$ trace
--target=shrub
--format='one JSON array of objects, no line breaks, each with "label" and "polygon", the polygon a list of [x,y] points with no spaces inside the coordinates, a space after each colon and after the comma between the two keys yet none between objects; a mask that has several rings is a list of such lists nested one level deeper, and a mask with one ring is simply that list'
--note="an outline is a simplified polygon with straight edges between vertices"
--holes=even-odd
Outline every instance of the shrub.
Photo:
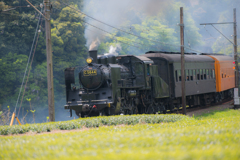
[{"label": "shrub", "polygon": [[22,134],[30,131],[39,133],[44,132],[50,132],[50,131],[59,129],[60,130],[69,130],[82,128],[83,126],[89,128],[102,126],[107,125],[107,126],[124,124],[125,125],[133,125],[145,123],[155,124],[158,123],[162,123],[175,122],[184,119],[188,119],[188,117],[181,115],[177,115],[174,114],[170,115],[134,115],[130,116],[128,115],[120,116],[98,117],[84,118],[70,121],[60,122],[53,122],[38,124],[30,124],[18,126],[19,125],[9,126],[0,126],[0,135],[18,134]]}]

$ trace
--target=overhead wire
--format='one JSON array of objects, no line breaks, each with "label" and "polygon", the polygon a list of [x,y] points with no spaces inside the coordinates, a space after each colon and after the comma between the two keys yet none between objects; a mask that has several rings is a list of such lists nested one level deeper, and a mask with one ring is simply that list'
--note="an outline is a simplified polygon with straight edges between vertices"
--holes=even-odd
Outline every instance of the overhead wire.
[{"label": "overhead wire", "polygon": [[38,14],[40,14],[45,18],[48,20],[49,20],[51,19],[47,19],[41,12],[42,11],[40,11],[33,5],[27,0],[26,0],[29,4],[30,5],[38,12],[40,13]]},{"label": "overhead wire", "polygon": [[[35,45],[35,46],[32,57],[31,63],[29,69],[27,78],[24,89],[24,92],[23,92],[21,101],[18,113],[18,117],[20,112],[20,111],[24,96],[28,81],[29,76],[30,74],[31,68],[35,53],[38,42],[39,37],[40,33],[39,31],[38,33],[37,39]],[[39,28],[38,31],[41,30],[42,20],[41,18],[41,23]],[[42,15],[40,14],[39,14],[40,16]]]},{"label": "overhead wire", "polygon": [[[22,81],[22,82],[18,96],[14,112],[16,113],[16,110],[20,96],[20,95],[22,91],[23,84],[25,79],[27,70],[29,65],[29,63],[32,53],[33,47],[35,43],[36,36],[38,31],[39,25],[41,18],[40,18],[39,18],[35,32],[31,48],[28,59],[26,68],[24,74]],[[42,9],[43,9],[42,7],[41,11],[42,13]],[[19,106],[19,110],[20,112],[20,108]],[[19,111],[18,114],[19,116]],[[40,16],[41,17],[41,13]]]},{"label": "overhead wire", "polygon": [[187,34],[188,30],[186,30],[186,33],[185,31],[187,39],[189,47],[191,48],[190,41],[189,43],[188,32]]},{"label": "overhead wire", "polygon": [[[16,14],[8,13],[0,13],[3,14],[11,15],[16,16],[23,17],[25,15],[20,14]],[[40,18],[33,17],[35,18],[27,17],[27,18],[31,20],[38,19]],[[41,19],[42,19],[42,18],[41,17]],[[19,20],[19,19],[18,18],[18,20]]]},{"label": "overhead wire", "polygon": [[[113,37],[108,37],[110,38],[117,41],[117,42],[122,43],[129,46],[135,47],[139,49],[142,49],[138,46],[135,46],[128,43],[126,43],[122,41],[120,41],[117,39],[118,37],[116,39],[116,36],[111,36]],[[97,32],[91,30],[91,29],[86,28],[84,29],[88,30],[92,32],[96,32],[95,33]],[[108,34],[110,34],[109,32]],[[102,33],[102,35],[103,35],[103,34]]]},{"label": "overhead wire", "polygon": [[[113,37],[117,37],[114,39],[117,40],[117,41],[128,45],[131,46],[141,49],[139,46],[132,45],[130,44],[117,39],[118,38],[120,38],[111,33],[96,26],[89,23],[82,19],[79,20],[89,25],[90,26],[102,31],[103,32],[104,32],[112,36]],[[131,40],[127,39],[127,41],[132,41],[134,43],[140,44],[141,45],[145,45]],[[68,12],[64,12],[67,13],[70,15],[74,15]],[[55,7],[55,9],[59,10],[61,9],[59,9]],[[115,38],[111,38],[113,39]],[[126,39],[125,37],[124,39]]]},{"label": "overhead wire", "polygon": [[212,27],[213,27],[223,36],[231,43],[234,45],[234,43],[230,40],[220,31],[213,25],[211,23]]},{"label": "overhead wire", "polygon": [[203,26],[203,27],[210,36],[213,37],[210,33],[206,28],[206,25]]}]

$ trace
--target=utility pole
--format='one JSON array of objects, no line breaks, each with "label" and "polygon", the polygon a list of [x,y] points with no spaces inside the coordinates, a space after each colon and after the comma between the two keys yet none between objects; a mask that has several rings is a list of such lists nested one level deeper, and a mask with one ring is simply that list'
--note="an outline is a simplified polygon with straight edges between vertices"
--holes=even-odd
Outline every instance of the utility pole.
[{"label": "utility pole", "polygon": [[54,100],[54,95],[53,78],[53,73],[52,52],[51,37],[51,33],[50,16],[50,0],[44,0],[45,12],[46,19],[45,20],[46,39],[46,45],[47,63],[47,74],[48,92],[48,100],[49,116],[49,120],[51,121],[55,121],[55,117]]},{"label": "utility pole", "polygon": [[236,8],[234,8],[233,11],[233,27],[234,33],[233,37],[234,45],[233,43],[234,47],[234,51],[235,67],[235,90],[237,91],[234,91],[234,99],[237,99],[237,103],[234,103],[234,108],[238,108],[239,106],[239,90],[238,92],[239,88],[239,76],[238,61],[237,46],[237,29],[236,14]]},{"label": "utility pole", "polygon": [[181,77],[182,91],[182,106],[183,112],[182,112],[185,116],[186,114],[186,100],[185,85],[185,66],[184,51],[184,29],[183,14],[183,7],[180,7],[180,29],[181,45],[181,75],[182,79]]},{"label": "utility pole", "polygon": [[233,15],[234,13],[233,17],[234,23],[233,27],[234,31],[233,39],[234,43],[234,55],[235,63],[236,67],[235,65],[236,75],[235,86],[237,89],[239,85],[239,81],[238,79],[239,75],[238,70],[238,62],[237,47],[237,31],[236,27],[237,29],[236,16],[236,8],[234,8],[233,11],[234,12]]},{"label": "utility pole", "polygon": [[[238,108],[240,104],[239,91],[238,93],[239,87],[239,73],[238,62],[237,45],[237,31],[236,27],[237,29],[236,14],[236,8],[234,8],[233,11],[233,22],[229,22],[213,23],[203,23],[199,25],[212,25],[212,27],[213,27],[224,37],[231,43],[233,44],[234,49],[234,53],[235,69],[235,80],[234,97],[234,108]],[[217,24],[233,24],[233,31],[234,29],[233,37],[233,41],[235,42],[233,42],[227,38],[224,34],[217,29],[214,25],[216,25]]]}]

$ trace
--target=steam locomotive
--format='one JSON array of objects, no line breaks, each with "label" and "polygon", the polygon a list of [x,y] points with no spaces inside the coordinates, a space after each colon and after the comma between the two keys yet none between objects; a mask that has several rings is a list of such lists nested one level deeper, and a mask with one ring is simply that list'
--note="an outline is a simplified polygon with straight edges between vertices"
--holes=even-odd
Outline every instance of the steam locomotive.
[{"label": "steam locomotive", "polygon": [[185,75],[181,76],[181,57],[180,53],[174,52],[162,52],[150,51],[141,56],[127,55],[116,56],[109,54],[107,55],[97,56],[97,51],[89,51],[90,56],[87,60],[87,64],[78,74],[79,86],[74,85],[75,83],[74,68],[69,68],[65,69],[66,98],[67,104],[63,107],[70,110],[70,116],[72,116],[72,110],[74,110],[77,116],[82,117],[104,115],[126,114],[159,113],[165,113],[167,110],[172,111],[181,107],[181,98],[182,94],[181,87],[181,81],[185,79],[186,91],[186,101],[188,106],[201,106],[222,101],[224,98],[233,97],[233,89],[235,85],[235,74],[233,62],[234,61],[232,57],[221,55],[211,55],[203,54],[199,55],[192,53],[185,54]]}]

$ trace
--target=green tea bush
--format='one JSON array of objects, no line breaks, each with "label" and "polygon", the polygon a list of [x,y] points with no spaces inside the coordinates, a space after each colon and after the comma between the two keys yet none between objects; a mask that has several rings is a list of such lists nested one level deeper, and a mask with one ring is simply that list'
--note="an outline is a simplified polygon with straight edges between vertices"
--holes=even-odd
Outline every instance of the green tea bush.
[{"label": "green tea bush", "polygon": [[60,122],[53,122],[38,124],[29,124],[18,126],[20,125],[8,126],[0,126],[0,135],[18,134],[22,134],[28,132],[35,132],[39,133],[44,132],[49,132],[53,130],[66,130],[79,129],[83,127],[83,126],[89,128],[95,128],[97,127],[107,125],[105,126],[118,125],[132,125],[148,123],[152,124],[161,123],[175,122],[184,119],[188,119],[188,117],[181,115],[172,114],[170,115],[131,115],[133,116],[125,115],[120,116],[98,117],[84,118],[70,121]]},{"label": "green tea bush", "polygon": [[[137,159],[175,159],[179,160],[190,159],[194,159],[203,160],[208,159],[221,160],[225,159],[240,160],[240,154],[239,150],[240,144],[240,110],[229,110],[221,112],[215,112],[212,114],[202,116],[197,119],[179,115],[147,115],[125,116],[103,117],[78,119],[74,121],[41,124],[27,125],[19,130],[18,126],[11,127],[14,129],[1,130],[10,134],[15,131],[17,132],[30,130],[37,132],[37,129],[47,131],[47,130],[80,128],[84,126],[92,127],[91,129],[85,130],[65,132],[60,131],[53,134],[44,134],[16,136],[0,136],[0,159],[49,159],[53,160],[66,159],[96,160],[103,159]],[[134,125],[125,125],[127,124],[136,124]]]}]

